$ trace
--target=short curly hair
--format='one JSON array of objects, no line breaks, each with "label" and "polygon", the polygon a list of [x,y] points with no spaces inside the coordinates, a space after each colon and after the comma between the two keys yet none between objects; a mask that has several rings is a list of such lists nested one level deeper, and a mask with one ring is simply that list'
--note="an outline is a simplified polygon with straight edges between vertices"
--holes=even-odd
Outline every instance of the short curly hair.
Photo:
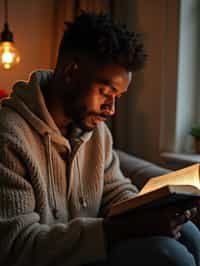
[{"label": "short curly hair", "polygon": [[108,14],[96,14],[88,12],[83,11],[72,23],[65,23],[67,26],[62,39],[59,50],[59,58],[61,58],[67,54],[75,52],[91,56],[103,64],[108,63],[115,63],[120,65],[124,67],[129,71],[136,71],[143,67],[146,57],[142,40],[141,35],[137,33],[128,31],[125,25],[122,25],[114,23],[111,18]]}]

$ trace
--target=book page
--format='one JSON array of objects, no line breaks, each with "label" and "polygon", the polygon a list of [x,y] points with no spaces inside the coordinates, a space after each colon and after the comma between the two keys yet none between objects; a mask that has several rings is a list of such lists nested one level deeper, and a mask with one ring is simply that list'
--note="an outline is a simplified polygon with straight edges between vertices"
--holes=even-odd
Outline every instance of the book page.
[{"label": "book page", "polygon": [[147,182],[139,193],[138,195],[141,195],[159,188],[168,185],[192,185],[200,189],[199,171],[200,167],[198,163],[193,165],[185,168],[160,176],[152,178]]}]

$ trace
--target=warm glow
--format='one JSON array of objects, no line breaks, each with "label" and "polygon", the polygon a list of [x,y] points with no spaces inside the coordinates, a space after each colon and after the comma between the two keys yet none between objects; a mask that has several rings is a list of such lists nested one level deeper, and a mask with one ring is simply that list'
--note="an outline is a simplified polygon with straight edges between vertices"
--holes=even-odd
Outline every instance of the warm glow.
[{"label": "warm glow", "polygon": [[0,45],[0,65],[2,65],[4,69],[9,69],[13,67],[14,65],[19,63],[20,61],[20,57],[18,52],[16,48],[14,47],[13,42],[1,42]]}]

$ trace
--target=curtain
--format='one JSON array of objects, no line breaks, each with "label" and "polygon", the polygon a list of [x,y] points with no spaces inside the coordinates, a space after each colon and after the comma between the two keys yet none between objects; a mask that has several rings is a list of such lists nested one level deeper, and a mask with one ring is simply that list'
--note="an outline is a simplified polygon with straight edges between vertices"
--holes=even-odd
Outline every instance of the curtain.
[{"label": "curtain", "polygon": [[52,62],[52,67],[54,67],[56,62],[57,54],[59,46],[60,40],[61,40],[64,29],[64,22],[66,21],[71,22],[80,12],[82,10],[94,12],[108,12],[108,14],[111,10],[111,0],[54,0],[53,17],[53,41],[52,39],[53,44],[51,60]]}]

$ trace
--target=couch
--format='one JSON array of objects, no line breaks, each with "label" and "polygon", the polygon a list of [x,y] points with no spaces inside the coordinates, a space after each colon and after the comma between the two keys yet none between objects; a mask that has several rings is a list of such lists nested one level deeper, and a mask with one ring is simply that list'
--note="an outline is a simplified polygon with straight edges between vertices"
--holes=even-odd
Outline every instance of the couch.
[{"label": "couch", "polygon": [[139,189],[141,189],[147,181],[149,178],[165,174],[171,171],[157,165],[131,155],[120,150],[116,150],[117,153],[120,161],[120,167],[124,175],[128,177],[132,180],[132,183],[136,185]]}]

